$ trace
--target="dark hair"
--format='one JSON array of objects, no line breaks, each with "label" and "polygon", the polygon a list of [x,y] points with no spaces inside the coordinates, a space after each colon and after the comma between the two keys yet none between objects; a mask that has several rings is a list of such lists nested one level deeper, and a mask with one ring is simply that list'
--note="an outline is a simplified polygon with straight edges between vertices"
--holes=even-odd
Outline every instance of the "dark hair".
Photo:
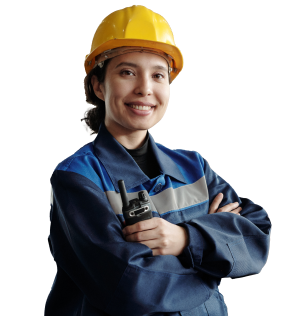
[{"label": "dark hair", "polygon": [[95,75],[100,83],[104,82],[106,71],[107,66],[111,60],[109,59],[104,62],[102,69],[98,65],[88,73],[84,80],[84,85],[86,97],[86,102],[96,106],[85,112],[84,117],[81,121],[84,120],[91,130],[93,131],[91,135],[99,132],[100,124],[104,121],[105,117],[105,102],[97,97],[94,92],[93,87],[91,81],[92,76]]}]

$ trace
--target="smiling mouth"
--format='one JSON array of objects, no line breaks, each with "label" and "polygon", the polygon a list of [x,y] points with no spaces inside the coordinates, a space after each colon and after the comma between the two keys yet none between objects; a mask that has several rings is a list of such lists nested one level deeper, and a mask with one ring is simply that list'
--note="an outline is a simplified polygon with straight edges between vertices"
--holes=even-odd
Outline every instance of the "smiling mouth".
[{"label": "smiling mouth", "polygon": [[154,106],[146,106],[142,105],[126,104],[126,103],[124,104],[134,109],[145,111],[150,110],[150,109],[156,107]]}]

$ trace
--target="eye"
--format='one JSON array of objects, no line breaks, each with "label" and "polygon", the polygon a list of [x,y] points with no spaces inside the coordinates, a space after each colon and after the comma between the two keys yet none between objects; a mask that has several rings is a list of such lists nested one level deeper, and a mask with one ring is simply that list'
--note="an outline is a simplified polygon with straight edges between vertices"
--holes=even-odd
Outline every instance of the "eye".
[{"label": "eye", "polygon": [[[133,73],[129,70],[122,70],[120,73],[121,75],[126,72],[127,73],[131,73],[131,74]],[[158,73],[153,76],[162,76],[163,79],[164,77],[164,75],[160,74],[162,73]],[[157,79],[162,79],[158,77]]]},{"label": "eye", "polygon": [[122,74],[125,72],[130,72],[132,75],[132,72],[128,70],[123,70],[119,73]]},{"label": "eye", "polygon": [[157,74],[154,76],[162,76],[163,79],[165,77],[161,74]]}]

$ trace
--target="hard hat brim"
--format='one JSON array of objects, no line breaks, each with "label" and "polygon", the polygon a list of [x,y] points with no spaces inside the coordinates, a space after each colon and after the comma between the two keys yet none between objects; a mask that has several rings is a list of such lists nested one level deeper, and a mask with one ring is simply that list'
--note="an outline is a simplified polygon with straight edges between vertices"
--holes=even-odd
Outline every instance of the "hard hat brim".
[{"label": "hard hat brim", "polygon": [[147,40],[131,39],[113,39],[104,43],[91,52],[90,54],[86,56],[84,66],[85,66],[85,70],[87,74],[93,69],[95,62],[95,57],[100,54],[108,50],[125,46],[133,46],[149,48],[154,49],[152,48],[158,49],[164,52],[169,55],[173,58],[173,69],[170,74],[171,82],[173,81],[183,68],[183,59],[182,55],[180,51],[177,47],[173,45],[160,42],[151,41]]}]

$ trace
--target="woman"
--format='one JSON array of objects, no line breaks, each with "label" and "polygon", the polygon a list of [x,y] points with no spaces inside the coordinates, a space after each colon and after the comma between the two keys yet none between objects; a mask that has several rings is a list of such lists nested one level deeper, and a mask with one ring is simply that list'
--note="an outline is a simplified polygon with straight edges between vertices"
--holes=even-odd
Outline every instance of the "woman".
[{"label": "woman", "polygon": [[[183,64],[182,55],[175,45],[170,27],[162,17],[142,6],[134,6],[114,12],[105,18],[95,33],[90,54],[86,56],[85,65],[86,70],[85,89],[88,102],[97,106],[85,116],[85,121],[97,135],[95,141],[86,145],[58,165],[51,178],[53,193],[49,242],[52,255],[57,264],[57,274],[46,304],[45,315],[118,315],[227,315],[227,309],[222,296],[217,289],[222,277],[234,278],[259,273],[268,257],[270,222],[265,210],[247,199],[239,198],[231,186],[210,169],[208,164],[198,153],[182,150],[172,150],[155,143],[148,130],[162,119],[168,105],[170,84],[180,72]],[[142,190],[150,202],[153,218],[130,225],[125,225],[118,185],[118,180],[124,180],[129,200],[136,198]]]}]

